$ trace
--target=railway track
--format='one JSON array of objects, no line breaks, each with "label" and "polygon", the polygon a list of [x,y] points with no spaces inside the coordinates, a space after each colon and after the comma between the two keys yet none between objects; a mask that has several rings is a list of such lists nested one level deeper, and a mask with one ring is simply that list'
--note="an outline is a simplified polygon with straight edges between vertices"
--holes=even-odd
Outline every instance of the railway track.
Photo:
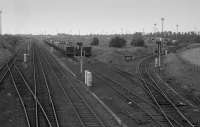
[{"label": "railway track", "polygon": [[[66,97],[66,99],[70,100],[71,106],[73,106],[73,109],[82,127],[105,127],[105,126],[101,119],[95,112],[91,107],[89,103],[87,102],[83,96],[79,91],[77,88],[75,83],[67,77],[61,66],[56,62],[52,56],[48,55],[46,51],[39,50],[42,52],[43,56],[44,63],[46,63],[46,67],[51,68],[57,81],[59,81],[59,86],[62,90]],[[67,82],[67,86],[66,84]]]},{"label": "railway track", "polygon": [[18,67],[14,64],[12,70],[9,66],[9,73],[11,77],[12,84],[13,84],[19,98],[21,104],[23,108],[25,114],[25,118],[28,127],[36,126],[35,121],[36,117],[34,113],[35,113],[35,109],[34,104],[36,101],[39,106],[44,117],[48,123],[49,126],[52,127],[50,121],[49,121],[46,113],[43,107],[35,95],[33,91],[30,87],[30,83],[29,85],[25,77]]},{"label": "railway track", "polygon": [[[147,115],[145,118],[151,118],[151,120],[155,122],[157,125],[162,126],[169,126],[167,119],[174,119],[170,116],[164,115],[164,119],[162,118],[163,112],[163,111],[158,108],[158,107],[151,103],[150,103],[145,99],[140,97],[136,94],[130,91],[130,90],[120,83],[103,74],[97,73],[99,72],[93,70],[93,74],[94,76],[99,78],[100,80],[104,80],[108,81],[106,84],[117,93],[126,101],[124,102],[130,102],[135,105],[142,111],[146,113]],[[135,84],[136,83],[138,83],[139,82],[135,80],[138,78],[133,78],[133,75],[124,71],[123,71],[118,68],[111,66],[110,67],[113,71],[118,73],[124,77],[128,79]],[[152,108],[156,110],[152,111],[152,109],[148,108],[148,106],[152,107]],[[156,114],[155,111],[157,111],[157,113],[160,113],[160,117],[159,115],[154,115]],[[112,84],[107,83],[109,82],[112,82]],[[175,123],[177,123],[176,121],[175,119]],[[144,88],[143,86],[142,88]],[[145,109],[146,107],[146,111]]]},{"label": "railway track", "polygon": [[[91,66],[93,65],[90,65],[89,69],[93,71],[94,78],[95,77],[101,80],[101,81],[105,81],[105,82],[109,88],[110,87],[114,92],[116,92],[121,99],[130,106],[134,108],[138,107],[138,112],[144,112],[144,119],[142,120],[146,121],[145,120],[149,122],[149,121],[153,121],[155,123],[154,126],[168,126],[168,124],[166,120],[161,117],[163,116],[158,114],[159,110],[156,106],[150,103],[146,100],[145,99],[140,97],[136,94],[132,92],[127,88],[122,85],[122,84],[115,80],[114,80],[107,76],[103,74],[98,73],[98,71],[94,70]],[[112,70],[116,72],[120,73],[121,76],[122,70],[121,72],[118,68],[112,67],[111,68]],[[143,122],[141,121],[137,123],[138,125],[143,124]],[[125,114],[127,115],[131,113],[127,112]],[[153,107],[153,111],[152,108],[149,107]],[[130,118],[133,116],[129,116]],[[135,78],[134,81],[135,83]],[[132,119],[134,119],[133,117]],[[132,80],[133,82],[133,79]]]},{"label": "railway track", "polygon": [[15,63],[17,55],[19,55],[21,53],[21,49],[20,49],[15,53],[16,54],[12,56],[5,64],[1,66],[0,71],[0,85],[3,84],[4,79],[8,76],[9,72],[8,66],[9,67],[11,68],[13,65],[13,63]]},{"label": "railway track", "polygon": [[[120,98],[131,107],[135,109],[137,107],[138,110],[136,111],[139,112],[144,113],[143,120],[144,121],[148,121],[148,122],[152,121],[154,124],[154,126],[166,126],[165,122],[162,117],[162,116],[159,115],[155,109],[156,109],[156,107],[148,102],[148,101],[143,98],[140,97],[136,94],[132,92],[126,88],[118,82],[114,80],[107,77],[106,76],[96,72],[94,73],[93,71],[93,75],[101,80],[107,81],[106,83],[113,91],[117,93]],[[138,125],[143,124],[143,122],[138,122]],[[152,111],[152,107],[154,108]],[[129,112],[126,113],[130,114]]]},{"label": "railway track", "polygon": [[40,57],[38,53],[37,51],[36,53],[36,49],[35,49],[34,66],[34,72],[35,82],[34,80],[35,85],[35,89],[34,91],[36,96],[41,104],[44,108],[43,108],[47,115],[48,119],[50,123],[46,122],[42,122],[45,120],[43,114],[42,116],[42,111],[41,113],[40,109],[41,108],[37,109],[36,115],[38,118],[38,126],[42,126],[43,127],[47,125],[48,125],[52,127],[59,127],[59,123],[58,121],[57,114],[56,112],[54,103],[52,99],[52,96],[49,89],[49,85],[47,81],[46,73],[44,71],[43,66],[42,66]]},{"label": "railway track", "polygon": [[[26,95],[25,94],[26,90],[25,92],[24,89],[22,93],[22,88],[18,88],[20,87],[17,85],[21,84],[20,77],[17,76],[19,76],[17,72],[12,72],[14,71],[16,71],[16,69],[12,69],[14,70],[11,72],[11,68],[7,65],[8,71],[10,75],[12,83],[13,84],[18,96],[24,112],[25,118],[26,123],[28,127],[31,127],[31,125],[34,125],[34,121],[31,120],[35,120],[30,118],[35,116],[32,115],[32,106],[29,105],[32,105],[32,100],[29,99],[25,100],[25,96],[28,96]],[[27,102],[24,102],[25,101]]]},{"label": "railway track", "polygon": [[170,126],[174,127],[178,126],[187,127],[195,127],[195,125],[190,121],[192,120],[188,119],[172,100],[169,98],[167,94],[160,89],[159,85],[163,85],[162,84],[158,84],[151,75],[152,72],[150,71],[149,62],[147,58],[145,62],[145,60],[139,65],[138,70],[140,75],[139,75],[145,86],[148,92],[156,106],[160,109],[163,115],[168,122]]},{"label": "railway track", "polygon": [[[174,127],[175,126],[194,126],[191,121],[191,120],[188,119],[176,105],[176,104],[169,99],[168,95],[164,92],[158,87],[157,87],[158,82],[153,79],[155,78],[148,74],[150,73],[150,72],[147,65],[140,64],[138,69],[140,74],[140,77],[145,84],[145,88],[146,88],[149,94],[160,111],[166,120],[167,124]],[[123,93],[128,93],[127,90],[123,90],[126,92]],[[120,95],[119,89],[118,92]],[[115,87],[114,89],[117,91]],[[128,95],[124,95],[127,96],[128,98]]]},{"label": "railway track", "polygon": [[2,84],[4,80],[7,76],[9,72],[8,67],[8,66],[11,67],[13,65],[14,61],[12,58],[10,61],[9,59],[9,62],[3,65],[0,69],[0,84]]},{"label": "railway track", "polygon": [[[16,58],[16,62],[12,64],[12,68],[7,63],[8,72],[11,81],[15,89],[20,102],[23,110],[24,112],[25,120],[28,127],[59,127],[58,123],[55,120],[55,114],[50,111],[53,110],[52,105],[49,105],[53,102],[51,102],[49,93],[48,88],[46,88],[42,87],[48,84],[43,84],[41,83],[46,83],[45,76],[44,72],[42,72],[40,64],[38,60],[37,56],[34,55],[34,49],[32,49],[32,56],[31,60],[33,60],[32,62],[33,68],[35,71],[35,75],[36,75],[40,76],[34,78],[35,82],[35,83],[34,83],[30,83],[26,78],[26,77],[20,68],[22,63],[21,64],[21,60],[17,60],[20,58]],[[39,82],[39,84],[40,85],[36,84],[34,84]],[[38,69],[39,70],[41,71],[39,73]]]},{"label": "railway track", "polygon": [[[155,70],[156,69],[152,69],[151,73],[150,73],[152,77],[157,84],[163,84],[158,86],[160,87],[160,88],[177,106],[178,107],[181,109],[181,107],[184,111],[186,109],[190,111],[186,111],[191,113],[189,114],[199,114],[199,109],[198,105],[195,105],[189,101],[196,99],[195,97],[189,100],[180,94],[167,83],[159,76]],[[113,68],[115,71],[121,73],[119,74],[126,78],[130,80],[131,81],[135,82],[135,79],[133,74],[126,71],[124,71],[118,68]],[[195,123],[195,125],[199,126],[198,118],[194,118],[193,116],[193,119],[196,119],[191,123]],[[139,77],[135,76],[139,79],[141,78]],[[143,60],[145,59],[147,58],[143,58]],[[138,71],[137,74],[139,71],[138,69]],[[199,101],[194,101],[197,102]],[[140,61],[139,63],[141,63]],[[173,119],[172,117],[171,119]]]},{"label": "railway track", "polygon": [[[34,93],[35,97],[37,97],[37,89],[36,78],[36,74],[35,61],[36,57],[35,59],[35,52],[36,52],[34,47],[32,45],[31,52],[31,56],[30,60],[31,64],[31,68],[30,68],[32,72],[33,78],[32,82],[33,86],[32,84],[32,89]],[[35,119],[35,126],[38,127],[39,126],[38,119],[38,105],[36,101],[35,102],[34,106],[35,104],[35,113],[34,111]],[[29,41],[29,47],[31,45]]]},{"label": "railway track", "polygon": [[[148,105],[152,105],[148,103],[148,102],[142,99],[135,94],[131,92],[126,88],[121,86],[118,82],[111,79],[103,75],[103,77],[101,74],[97,74],[97,72],[95,72],[95,76],[102,80],[107,80],[105,81],[111,82],[115,84],[114,86],[110,85],[108,86],[113,90],[122,98],[124,99],[122,100],[126,102],[124,103],[132,103],[130,104],[134,107],[136,106],[139,110],[145,113],[145,114],[144,118],[148,120],[146,121],[154,121],[156,124],[156,126],[167,126],[166,125],[167,122],[161,118],[161,117],[156,114],[155,115],[155,111],[150,113],[149,111],[146,111],[143,109],[145,104],[147,107],[147,103]],[[158,122],[162,122],[162,125],[160,123]],[[154,108],[157,108],[154,106],[153,104]],[[61,77],[63,76],[61,75],[60,75]],[[134,104],[135,106],[133,106]]]},{"label": "railway track", "polygon": [[[155,70],[153,71],[154,75],[152,75],[152,76],[158,84],[165,84],[161,86],[163,88],[161,89],[166,89],[166,91],[170,91],[166,93],[170,94],[170,97],[172,98],[176,98],[180,99],[178,100],[180,103],[180,105],[187,105],[194,109],[198,110],[199,109],[198,105],[194,105],[197,103],[199,103],[200,105],[200,100],[197,99],[197,97],[194,97],[193,99],[189,100],[185,97],[180,94],[173,88],[160,77],[155,71]],[[191,100],[192,100],[193,103],[191,103]],[[194,100],[195,98],[195,102]]]},{"label": "railway track", "polygon": [[[98,73],[93,71],[94,76],[96,76],[100,78],[101,80],[105,80],[105,79],[109,82],[113,82],[113,85],[107,83],[109,87],[110,87],[115,91],[121,96],[127,100],[125,101],[132,102],[132,104],[136,104],[140,109],[145,110],[142,108],[145,108],[143,105],[147,105],[155,109],[156,111],[161,113],[161,115],[163,111],[161,110],[156,106],[151,103],[150,104],[147,100],[140,97],[137,94],[133,93],[128,89],[122,85],[118,82],[114,80],[109,77],[102,74],[96,74]],[[164,126],[169,126],[167,120],[160,120],[162,119],[161,116],[155,115],[155,112],[149,112],[153,109],[150,109],[150,111],[145,112],[152,118],[153,121],[157,120],[156,121],[161,124],[159,124],[157,125]],[[122,71],[117,69],[118,68],[111,68],[118,72],[125,77],[129,79],[135,83],[135,78],[133,78],[133,75]],[[167,117],[167,119],[173,119],[173,117],[171,116],[167,115],[163,118]],[[147,109],[149,110],[149,108],[146,107],[146,110]],[[177,123],[176,119],[174,122]],[[152,115],[153,113],[154,115]]]}]

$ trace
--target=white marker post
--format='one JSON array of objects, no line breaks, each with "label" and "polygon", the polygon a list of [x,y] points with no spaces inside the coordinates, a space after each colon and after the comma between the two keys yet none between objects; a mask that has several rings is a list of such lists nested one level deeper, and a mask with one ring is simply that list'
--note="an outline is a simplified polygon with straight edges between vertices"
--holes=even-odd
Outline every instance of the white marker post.
[{"label": "white marker post", "polygon": [[91,72],[87,70],[85,70],[85,85],[86,83],[87,87],[91,87],[92,85],[92,72]]},{"label": "white marker post", "polygon": [[89,71],[87,75],[87,86],[90,87],[92,86],[92,73]]},{"label": "white marker post", "polygon": [[158,66],[158,59],[159,58],[155,57],[155,68],[159,67]]},{"label": "white marker post", "polygon": [[24,57],[24,63],[28,62],[27,61],[27,54],[25,52]]},{"label": "white marker post", "polygon": [[165,55],[169,54],[168,53],[168,50],[165,50]]}]

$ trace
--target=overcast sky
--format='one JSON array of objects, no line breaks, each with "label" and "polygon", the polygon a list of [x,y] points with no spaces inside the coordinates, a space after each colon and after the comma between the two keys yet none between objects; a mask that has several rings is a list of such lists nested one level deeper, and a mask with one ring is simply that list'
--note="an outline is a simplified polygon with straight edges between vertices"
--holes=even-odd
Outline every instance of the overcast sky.
[{"label": "overcast sky", "polygon": [[164,27],[165,30],[169,30],[176,31],[176,24],[180,24],[180,31],[200,30],[200,14],[199,16],[200,8],[200,0],[0,0],[0,8],[3,12],[2,17],[3,33],[11,33],[15,34],[20,33],[34,33],[32,34],[48,33],[52,34],[59,33],[70,33],[74,34],[79,32],[79,29],[81,34],[94,33],[107,33],[134,32],[139,31],[152,32],[153,30],[153,24],[157,23],[160,31],[161,22],[159,18],[163,17],[165,18]]}]

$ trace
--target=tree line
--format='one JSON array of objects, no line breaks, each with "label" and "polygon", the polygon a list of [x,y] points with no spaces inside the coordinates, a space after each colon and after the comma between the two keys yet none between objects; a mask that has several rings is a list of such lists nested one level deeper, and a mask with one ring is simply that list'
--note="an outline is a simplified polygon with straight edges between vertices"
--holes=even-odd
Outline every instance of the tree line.
[{"label": "tree line", "polygon": [[[166,43],[171,44],[173,40],[174,42],[175,40],[176,44],[185,43],[200,43],[200,35],[199,33],[191,32],[179,32],[177,33],[169,31],[166,31],[162,33],[161,32],[151,33],[144,35],[141,34],[143,33],[137,32],[135,34],[131,35],[132,41],[131,39],[130,45],[133,46],[137,46],[141,47],[145,46],[145,38],[152,38],[152,39],[156,37],[157,38],[163,38],[168,42]],[[120,36],[122,35],[117,35],[113,37],[112,37],[109,42],[109,47],[113,47],[120,48],[125,47],[127,44],[126,35]],[[98,37],[94,37],[91,43],[91,45],[99,45],[99,41]]]},{"label": "tree line", "polygon": [[[125,47],[127,44],[127,40],[122,36],[117,35],[119,36],[112,37],[109,42],[109,47],[113,47],[120,48]],[[132,39],[130,44],[133,46],[138,46],[142,47],[145,46],[144,35],[143,37],[141,33],[136,33],[133,35],[133,39]],[[99,46],[99,41],[98,37],[94,37],[92,40],[91,45],[97,46],[98,44]]]}]

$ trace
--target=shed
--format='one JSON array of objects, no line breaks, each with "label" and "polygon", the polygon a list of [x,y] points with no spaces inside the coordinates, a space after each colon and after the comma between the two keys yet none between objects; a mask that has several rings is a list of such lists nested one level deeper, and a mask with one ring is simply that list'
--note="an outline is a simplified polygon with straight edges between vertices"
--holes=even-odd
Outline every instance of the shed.
[{"label": "shed", "polygon": [[124,57],[125,61],[129,62],[133,60],[133,56],[131,55],[124,55]]}]

